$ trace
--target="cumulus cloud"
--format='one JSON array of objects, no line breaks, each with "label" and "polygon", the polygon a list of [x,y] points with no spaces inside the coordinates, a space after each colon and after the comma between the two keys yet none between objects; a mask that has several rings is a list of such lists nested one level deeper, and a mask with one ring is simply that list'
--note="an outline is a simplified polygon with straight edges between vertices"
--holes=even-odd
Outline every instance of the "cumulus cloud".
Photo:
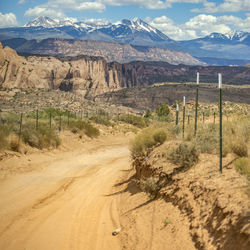
[{"label": "cumulus cloud", "polygon": [[206,0],[204,0],[204,8],[198,8],[191,10],[194,12],[212,13],[223,12],[233,12],[246,11],[250,11],[250,1],[248,0],[224,0],[224,2],[218,5],[214,2],[210,2]]},{"label": "cumulus cloud", "polygon": [[227,16],[228,15],[218,17],[211,15],[202,14],[189,19],[186,23],[182,24],[176,24],[172,20],[165,16],[157,17],[152,20],[148,18],[149,24],[156,28],[160,30],[168,36],[173,39],[178,40],[184,40],[193,39],[205,36],[210,34],[214,32],[223,33],[227,33],[233,30],[250,31],[250,17],[243,19],[231,15]]},{"label": "cumulus cloud", "polygon": [[51,9],[45,7],[39,6],[37,6],[33,8],[30,8],[25,12],[24,16],[27,17],[31,17],[48,16],[53,18],[57,18],[61,19],[65,17],[65,15],[61,10],[57,10]]},{"label": "cumulus cloud", "polygon": [[90,19],[85,19],[84,22],[88,23],[86,24],[101,25],[107,25],[111,23],[106,19],[104,18],[96,19],[92,18]]},{"label": "cumulus cloud", "polygon": [[62,19],[65,18],[65,11],[95,11],[100,12],[105,10],[105,5],[102,3],[98,1],[90,2],[92,1],[80,0],[63,0],[65,1],[57,0],[50,0],[46,3],[38,6],[33,7],[35,8],[30,8],[26,11],[24,15],[27,17],[37,17],[42,15],[45,16],[49,16],[49,17]]},{"label": "cumulus cloud", "polygon": [[18,24],[18,22],[17,22],[15,14],[11,13],[3,14],[0,12],[0,27],[4,27],[17,26]]},{"label": "cumulus cloud", "polygon": [[132,5],[136,5],[149,9],[164,9],[169,8],[171,7],[173,3],[181,2],[190,3],[199,3],[205,1],[203,0],[162,0],[99,0],[102,2],[109,5],[115,6]]}]

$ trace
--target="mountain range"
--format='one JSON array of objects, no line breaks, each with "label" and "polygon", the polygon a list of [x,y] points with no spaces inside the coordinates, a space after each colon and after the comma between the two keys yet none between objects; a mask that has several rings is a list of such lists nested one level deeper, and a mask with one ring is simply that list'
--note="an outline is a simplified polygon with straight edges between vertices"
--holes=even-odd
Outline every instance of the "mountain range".
[{"label": "mountain range", "polygon": [[[40,40],[51,38],[82,40],[90,40],[132,44],[134,46],[140,46],[157,47],[165,49],[169,49],[187,52],[203,61],[211,62],[211,57],[214,64],[235,64],[235,59],[241,59],[236,62],[240,65],[250,61],[250,33],[246,32],[235,31],[225,34],[213,33],[206,37],[185,41],[175,41],[157,29],[138,18],[130,20],[125,19],[115,23],[110,23],[106,21],[94,23],[89,21],[81,22],[73,22],[69,20],[63,21],[54,20],[48,17],[40,17],[32,21],[21,27],[4,28],[0,29],[0,40],[4,44],[8,45],[8,40],[14,38],[23,38],[29,40],[35,39]],[[206,60],[209,56],[210,60]]]}]

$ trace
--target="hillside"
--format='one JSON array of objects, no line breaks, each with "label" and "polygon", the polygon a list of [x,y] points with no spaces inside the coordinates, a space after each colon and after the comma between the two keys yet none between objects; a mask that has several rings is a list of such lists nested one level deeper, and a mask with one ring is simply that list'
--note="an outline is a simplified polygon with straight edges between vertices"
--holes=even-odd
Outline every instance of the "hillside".
[{"label": "hillside", "polygon": [[51,38],[42,40],[27,40],[19,38],[16,38],[2,41],[2,45],[11,47],[20,53],[25,53],[46,55],[59,56],[74,56],[83,55],[104,57],[107,62],[111,62],[115,61],[121,63],[130,62],[135,60],[142,61],[163,61],[172,64],[203,65],[206,64],[184,52],[161,48],[144,46],[136,46],[124,43],[116,43],[100,41],[64,39]]}]

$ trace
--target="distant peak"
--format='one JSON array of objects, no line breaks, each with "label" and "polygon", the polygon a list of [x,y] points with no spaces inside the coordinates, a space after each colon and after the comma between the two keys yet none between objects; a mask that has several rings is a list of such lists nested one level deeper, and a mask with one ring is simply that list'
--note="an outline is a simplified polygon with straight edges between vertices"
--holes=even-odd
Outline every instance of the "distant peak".
[{"label": "distant peak", "polygon": [[56,27],[54,26],[58,25],[58,22],[49,17],[45,16],[41,16],[36,18],[32,21],[31,21],[24,25],[24,27],[34,27],[41,26],[47,28]]},{"label": "distant peak", "polygon": [[233,30],[225,34],[226,37],[231,40],[236,38],[237,39],[242,37],[246,35],[248,33],[241,31]]},{"label": "distant peak", "polygon": [[142,22],[142,19],[141,19],[137,17],[134,18],[130,21],[134,22],[138,22],[138,23]]}]

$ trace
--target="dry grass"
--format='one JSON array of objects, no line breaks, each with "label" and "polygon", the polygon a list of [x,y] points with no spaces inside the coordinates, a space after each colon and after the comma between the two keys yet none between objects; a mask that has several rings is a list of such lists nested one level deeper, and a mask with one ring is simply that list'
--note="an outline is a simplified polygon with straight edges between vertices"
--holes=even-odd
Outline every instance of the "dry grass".
[{"label": "dry grass", "polygon": [[124,115],[119,115],[119,116],[118,120],[126,123],[131,124],[139,128],[144,128],[148,126],[149,125],[149,121],[145,118],[143,117],[130,114],[122,114]]},{"label": "dry grass", "polygon": [[234,163],[235,167],[235,168],[240,174],[245,175],[248,179],[249,181],[250,179],[250,159],[245,157],[240,158],[236,159]]}]

